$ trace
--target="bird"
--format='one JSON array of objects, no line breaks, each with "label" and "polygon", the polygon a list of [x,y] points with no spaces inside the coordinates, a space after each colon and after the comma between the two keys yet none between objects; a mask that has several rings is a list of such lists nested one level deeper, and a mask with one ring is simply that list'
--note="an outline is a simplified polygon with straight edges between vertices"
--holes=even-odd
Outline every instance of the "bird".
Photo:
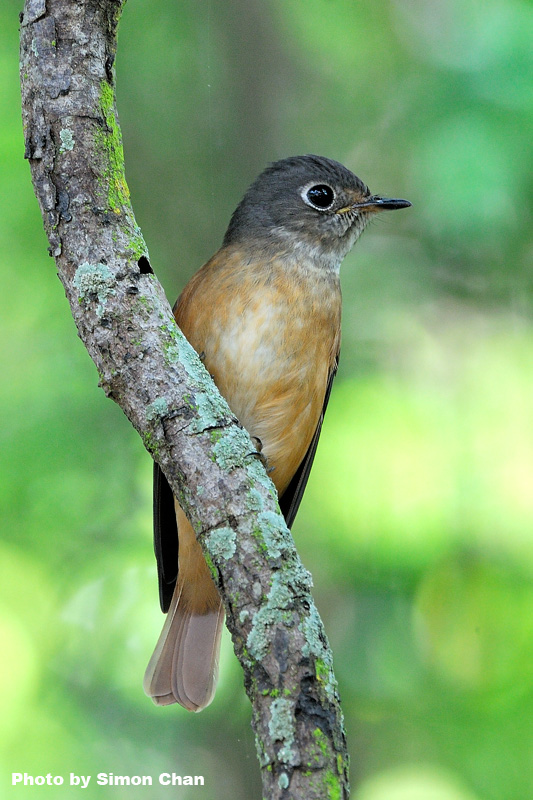
[{"label": "bird", "polygon": [[[278,492],[280,507],[288,527],[292,526],[308,480],[339,359],[341,331],[340,265],[376,212],[406,208],[411,202],[372,194],[365,183],[339,162],[320,155],[286,157],[269,165],[250,186],[232,216],[220,248],[188,282],[173,308],[176,323],[198,354],[230,408],[251,437]],[[144,691],[158,706],[178,703],[190,711],[199,711],[209,705],[215,693],[224,608],[192,526],[173,494],[161,469],[154,462],[154,547],[157,561],[161,609],[168,615],[144,676]]]}]

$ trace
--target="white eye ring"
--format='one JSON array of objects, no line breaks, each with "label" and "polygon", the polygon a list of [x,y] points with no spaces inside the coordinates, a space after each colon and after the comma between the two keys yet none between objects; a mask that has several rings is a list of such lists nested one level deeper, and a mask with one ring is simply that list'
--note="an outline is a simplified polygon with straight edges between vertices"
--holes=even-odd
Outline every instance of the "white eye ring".
[{"label": "white eye ring", "polygon": [[300,192],[301,196],[305,204],[318,211],[326,211],[331,209],[335,201],[336,195],[334,190],[329,184],[312,182],[303,187]]}]

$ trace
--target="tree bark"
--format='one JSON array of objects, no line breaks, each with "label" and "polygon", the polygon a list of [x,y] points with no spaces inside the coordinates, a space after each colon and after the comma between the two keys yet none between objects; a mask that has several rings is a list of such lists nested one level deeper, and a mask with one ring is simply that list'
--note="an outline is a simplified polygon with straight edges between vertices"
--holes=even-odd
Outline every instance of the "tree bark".
[{"label": "tree bark", "polygon": [[246,690],[250,699],[265,799],[348,798],[348,756],[331,655],[320,618],[310,594],[311,578],[300,561],[278,507],[276,493],[245,430],[238,423],[194,352],[177,328],[163,291],[151,269],[146,246],[134,216],[125,179],[121,135],[116,111],[114,85],[115,35],[124,0],[26,0],[21,19],[21,78],[25,148],[49,243],[79,334],[97,368],[101,387],[123,410],[166,475],[173,490],[193,524],[224,601],[235,650],[242,666]]}]

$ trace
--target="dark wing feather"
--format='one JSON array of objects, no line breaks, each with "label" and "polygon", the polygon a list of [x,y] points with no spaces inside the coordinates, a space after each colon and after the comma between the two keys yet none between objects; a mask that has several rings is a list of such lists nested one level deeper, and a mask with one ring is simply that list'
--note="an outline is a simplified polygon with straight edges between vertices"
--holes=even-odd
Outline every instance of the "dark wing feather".
[{"label": "dark wing feather", "polygon": [[158,464],[154,462],[153,485],[153,511],[154,545],[158,574],[160,603],[163,613],[167,612],[171,601],[178,571],[178,534],[173,496],[172,491],[165,477]]},{"label": "dark wing feather", "polygon": [[326,390],[323,407],[316,429],[308,449],[301,463],[291,481],[279,501],[280,508],[285,518],[286,523],[289,528],[292,526],[305,490],[315,455],[324,417],[328,403],[334,378],[337,371],[339,360],[339,354],[337,354],[333,367],[329,375]]}]

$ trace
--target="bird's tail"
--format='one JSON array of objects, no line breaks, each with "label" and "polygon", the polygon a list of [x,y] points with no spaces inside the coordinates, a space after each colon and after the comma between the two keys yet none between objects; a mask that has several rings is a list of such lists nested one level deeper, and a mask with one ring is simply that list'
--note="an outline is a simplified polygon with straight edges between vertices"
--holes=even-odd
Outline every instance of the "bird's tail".
[{"label": "bird's tail", "polygon": [[[190,711],[199,711],[209,705],[213,698],[218,677],[218,666],[221,634],[224,618],[224,609],[219,595],[213,582],[199,545],[194,540],[194,553],[189,553],[187,559],[182,559],[177,582],[164,626],[146,671],[143,684],[145,693],[158,705],[167,705],[177,702]],[[180,530],[180,555],[183,529],[181,525]]]}]

